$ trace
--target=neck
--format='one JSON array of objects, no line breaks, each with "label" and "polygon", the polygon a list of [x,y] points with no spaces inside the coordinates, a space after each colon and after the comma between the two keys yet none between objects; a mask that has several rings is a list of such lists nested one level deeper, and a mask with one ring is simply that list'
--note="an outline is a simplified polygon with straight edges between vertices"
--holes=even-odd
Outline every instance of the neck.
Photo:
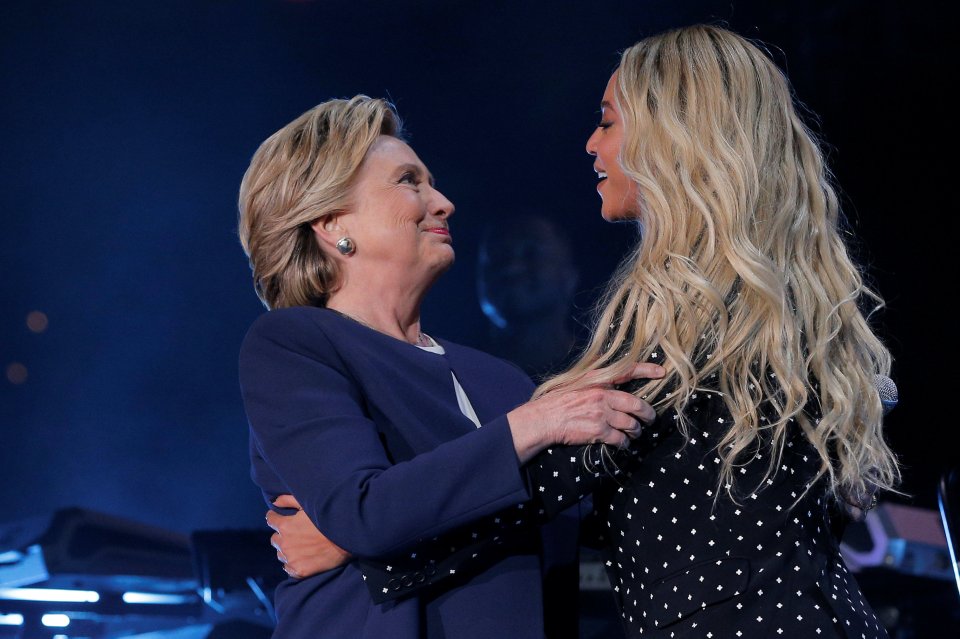
[{"label": "neck", "polygon": [[420,305],[423,295],[411,295],[412,291],[383,291],[371,290],[361,291],[345,287],[333,294],[328,301],[327,307],[342,313],[371,328],[400,340],[417,345],[429,345],[429,341],[422,335],[420,324]]}]

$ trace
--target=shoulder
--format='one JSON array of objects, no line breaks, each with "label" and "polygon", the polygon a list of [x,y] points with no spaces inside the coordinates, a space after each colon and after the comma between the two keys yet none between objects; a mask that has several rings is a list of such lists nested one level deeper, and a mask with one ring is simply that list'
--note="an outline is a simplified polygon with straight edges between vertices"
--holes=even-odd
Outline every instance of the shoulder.
[{"label": "shoulder", "polygon": [[344,328],[338,325],[344,322],[338,315],[322,308],[301,306],[270,310],[256,318],[248,330],[242,343],[240,352],[241,364],[246,360],[255,359],[264,354],[280,350],[312,355],[316,355],[332,349],[331,342]]},{"label": "shoulder", "polygon": [[289,336],[293,332],[308,330],[315,325],[314,320],[318,309],[310,307],[290,307],[270,310],[262,314],[255,319],[248,330],[244,339],[244,344],[254,340],[271,339],[269,338],[281,339],[285,336]]},{"label": "shoulder", "polygon": [[247,339],[271,336],[279,337],[294,335],[303,332],[313,333],[318,332],[335,335],[357,331],[359,327],[357,323],[347,319],[338,313],[322,307],[302,306],[297,306],[270,310],[256,318],[247,332]]}]

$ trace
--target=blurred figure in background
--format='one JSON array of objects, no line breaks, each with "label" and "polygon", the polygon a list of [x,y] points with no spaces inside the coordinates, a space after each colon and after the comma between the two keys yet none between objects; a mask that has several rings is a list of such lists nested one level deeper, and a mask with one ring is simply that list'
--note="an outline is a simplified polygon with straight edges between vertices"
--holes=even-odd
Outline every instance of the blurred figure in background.
[{"label": "blurred figure in background", "polygon": [[[556,221],[544,215],[521,214],[511,216],[508,224],[492,224],[484,230],[479,248],[477,289],[479,303],[488,323],[480,349],[517,364],[538,383],[567,368],[579,352],[587,337],[577,330],[584,324],[576,320],[574,303],[580,278],[569,237]],[[601,576],[602,586],[581,592],[578,565],[594,574],[602,563],[598,549],[579,547],[579,556],[566,556],[564,561],[545,568],[545,598],[549,636],[566,636],[570,629],[579,627],[580,639],[614,639],[624,636],[606,578]],[[565,511],[553,524],[565,529],[569,535],[576,535],[583,514],[590,513],[592,501],[588,500]]]},{"label": "blurred figure in background", "polygon": [[481,241],[478,263],[478,296],[481,307],[489,322],[481,349],[504,359],[514,362],[538,382],[566,367],[578,349],[580,340],[572,314],[579,275],[568,238],[557,224],[546,216],[525,214],[511,217],[509,225],[498,224],[487,228]]}]

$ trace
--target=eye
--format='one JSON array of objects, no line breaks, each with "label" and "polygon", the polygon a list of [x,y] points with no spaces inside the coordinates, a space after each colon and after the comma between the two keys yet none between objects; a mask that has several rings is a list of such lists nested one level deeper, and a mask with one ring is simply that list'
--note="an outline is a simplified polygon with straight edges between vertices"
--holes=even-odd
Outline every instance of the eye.
[{"label": "eye", "polygon": [[597,126],[598,128],[602,129],[606,129],[612,126],[613,123],[609,121],[600,121]]},{"label": "eye", "polygon": [[416,186],[418,185],[418,178],[415,172],[411,171],[405,171],[401,176],[398,183],[403,183],[410,184]]}]

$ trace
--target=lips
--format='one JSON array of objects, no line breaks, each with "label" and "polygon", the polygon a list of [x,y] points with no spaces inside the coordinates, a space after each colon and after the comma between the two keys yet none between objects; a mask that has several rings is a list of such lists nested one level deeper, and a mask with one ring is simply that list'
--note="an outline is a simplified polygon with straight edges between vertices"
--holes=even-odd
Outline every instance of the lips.
[{"label": "lips", "polygon": [[597,166],[593,166],[594,170],[597,175],[598,179],[597,188],[598,192],[603,183],[608,177],[606,172],[601,170]]},{"label": "lips", "polygon": [[452,241],[452,238],[449,229],[442,227],[436,227],[432,228],[424,229],[425,232],[433,234],[438,235]]},{"label": "lips", "polygon": [[596,188],[599,193],[602,186],[607,178],[607,173],[599,169],[595,165],[594,170],[597,175],[598,179]]}]

